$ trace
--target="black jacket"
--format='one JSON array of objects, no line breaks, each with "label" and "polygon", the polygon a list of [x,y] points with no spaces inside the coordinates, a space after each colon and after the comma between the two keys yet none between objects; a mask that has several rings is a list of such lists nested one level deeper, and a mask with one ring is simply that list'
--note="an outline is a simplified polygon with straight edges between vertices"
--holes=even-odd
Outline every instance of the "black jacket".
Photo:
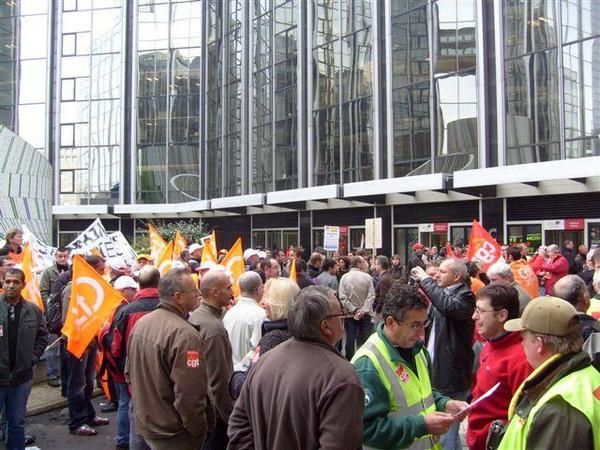
[{"label": "black jacket", "polygon": [[11,386],[29,381],[33,377],[32,368],[38,361],[44,352],[48,341],[48,333],[43,315],[39,308],[32,303],[21,298],[22,305],[17,336],[17,352],[14,369],[10,372],[10,362],[8,332],[8,304],[4,294],[0,294],[0,327],[3,331],[0,335],[0,386]]},{"label": "black jacket", "polygon": [[426,340],[428,344],[432,325],[435,329],[435,335],[432,370],[432,386],[447,395],[460,391],[468,390],[471,386],[471,380],[474,356],[472,348],[474,332],[474,322],[472,318],[475,306],[475,300],[472,292],[466,283],[452,289],[450,294],[446,293],[445,289],[440,288],[433,279],[427,278],[421,282],[422,289],[433,302],[429,317],[434,322],[426,331]]}]

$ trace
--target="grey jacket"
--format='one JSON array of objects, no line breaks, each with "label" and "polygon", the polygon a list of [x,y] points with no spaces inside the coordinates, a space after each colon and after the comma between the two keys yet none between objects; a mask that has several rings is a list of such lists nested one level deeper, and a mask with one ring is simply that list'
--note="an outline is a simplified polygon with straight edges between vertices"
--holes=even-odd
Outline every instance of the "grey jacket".
[{"label": "grey jacket", "polygon": [[339,288],[339,298],[346,312],[353,316],[357,311],[362,311],[367,315],[373,315],[372,305],[375,298],[375,293],[372,278],[369,274],[353,267],[349,272],[343,275],[340,281]]},{"label": "grey jacket", "polygon": [[38,307],[32,303],[21,298],[22,305],[17,336],[18,342],[15,366],[11,372],[10,367],[10,361],[8,337],[8,304],[4,294],[0,294],[0,335],[0,386],[11,386],[29,381],[32,377],[32,367],[37,363],[44,352],[48,341],[48,333],[45,320],[42,313]]},{"label": "grey jacket", "polygon": [[50,297],[53,284],[55,283],[62,271],[59,270],[56,263],[46,269],[42,274],[39,287],[42,300],[45,305]]}]

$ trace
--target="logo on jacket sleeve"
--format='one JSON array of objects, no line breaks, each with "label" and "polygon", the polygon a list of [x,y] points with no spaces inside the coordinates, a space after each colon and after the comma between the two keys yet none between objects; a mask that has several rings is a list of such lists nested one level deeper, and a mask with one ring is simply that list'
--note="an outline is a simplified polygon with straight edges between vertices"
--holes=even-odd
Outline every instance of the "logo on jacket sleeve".
[{"label": "logo on jacket sleeve", "polygon": [[197,351],[187,351],[187,367],[192,368],[196,368],[200,366],[200,353]]}]

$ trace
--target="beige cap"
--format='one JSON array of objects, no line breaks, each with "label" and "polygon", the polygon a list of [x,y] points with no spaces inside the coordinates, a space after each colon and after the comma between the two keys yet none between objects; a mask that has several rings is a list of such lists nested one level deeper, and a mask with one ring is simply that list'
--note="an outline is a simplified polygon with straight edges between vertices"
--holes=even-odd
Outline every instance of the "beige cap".
[{"label": "beige cap", "polygon": [[568,302],[560,298],[549,296],[539,297],[530,301],[523,311],[521,318],[509,320],[504,325],[505,331],[520,331],[527,330],[536,333],[558,336],[564,336],[572,331],[572,320],[578,316],[576,309]]}]

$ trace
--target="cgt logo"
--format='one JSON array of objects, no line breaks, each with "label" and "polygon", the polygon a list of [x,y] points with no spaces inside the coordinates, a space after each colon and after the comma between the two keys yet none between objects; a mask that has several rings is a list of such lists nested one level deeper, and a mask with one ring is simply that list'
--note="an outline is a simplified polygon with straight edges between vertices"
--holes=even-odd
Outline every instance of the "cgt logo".
[{"label": "cgt logo", "polygon": [[200,357],[200,353],[197,351],[187,351],[187,367],[192,368],[198,368],[200,365],[200,361],[199,363]]}]

